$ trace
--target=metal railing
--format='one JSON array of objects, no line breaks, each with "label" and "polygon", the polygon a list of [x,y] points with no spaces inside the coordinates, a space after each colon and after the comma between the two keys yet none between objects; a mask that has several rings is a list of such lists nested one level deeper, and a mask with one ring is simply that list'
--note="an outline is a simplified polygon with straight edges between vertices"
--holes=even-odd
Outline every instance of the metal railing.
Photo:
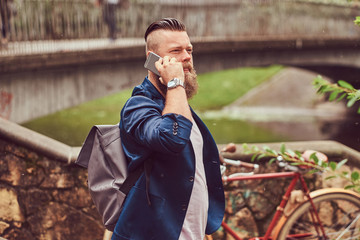
[{"label": "metal railing", "polygon": [[11,7],[10,29],[11,27],[10,41],[17,41],[49,40],[87,38],[95,38],[104,36],[106,29],[102,22],[101,13],[101,9],[89,1],[73,0],[26,0],[22,1],[18,0],[14,0]]},{"label": "metal railing", "polygon": [[[179,18],[183,20],[192,36],[247,36],[288,35],[328,35],[337,36],[340,30],[341,35],[350,35],[355,33],[350,32],[353,16],[358,8],[356,3],[344,5],[335,4],[331,5],[321,4],[317,1],[293,0],[224,0],[220,1],[208,0],[182,0],[174,1],[164,0],[158,1],[131,0],[128,9],[118,8],[116,12],[116,23],[123,37],[142,37],[145,30],[149,23],[159,18],[171,16]],[[107,29],[102,17],[102,7],[96,5],[94,0],[0,0],[3,6],[8,3],[11,15],[9,19],[10,27],[10,41],[24,41],[45,40],[103,38],[107,36]],[[343,22],[348,20],[348,25]],[[344,24],[348,26],[344,28]]]},{"label": "metal railing", "polygon": [[[116,22],[120,38],[142,38],[147,26],[155,20],[171,16],[181,19],[186,24],[189,35],[193,37],[258,38],[288,37],[293,38],[348,38],[360,37],[360,30],[352,23],[358,12],[358,0],[351,2],[337,0],[336,4],[323,4],[321,0],[224,0],[220,1],[208,0],[131,0],[128,9],[118,8],[116,12]],[[98,44],[94,39],[106,39],[108,35],[108,29],[103,19],[101,6],[97,6],[94,0],[0,0],[2,6],[10,2],[10,17],[6,21],[10,26],[10,35],[6,37],[10,43],[23,43],[16,45],[0,45],[0,56],[25,54],[30,45],[36,47],[41,52],[49,46],[55,45],[61,40],[81,40],[81,45],[86,45],[88,41],[92,41],[90,45],[105,45],[101,40]],[[34,41],[42,41],[35,44]],[[60,49],[61,52],[67,49]]]}]

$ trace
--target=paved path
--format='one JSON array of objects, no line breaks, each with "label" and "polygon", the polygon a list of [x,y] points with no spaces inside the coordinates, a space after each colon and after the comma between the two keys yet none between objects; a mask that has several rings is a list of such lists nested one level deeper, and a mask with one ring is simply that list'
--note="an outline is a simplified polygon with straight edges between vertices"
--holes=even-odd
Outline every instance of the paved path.
[{"label": "paved path", "polygon": [[267,81],[252,89],[243,96],[228,106],[224,107],[222,110],[212,111],[208,111],[204,116],[211,118],[217,118],[226,116],[232,119],[238,119],[254,121],[277,121],[300,122],[314,121],[316,119],[341,120],[345,118],[346,109],[345,105],[335,102],[324,101],[324,97],[317,94],[315,89],[312,83],[317,74],[303,69],[286,67]]}]

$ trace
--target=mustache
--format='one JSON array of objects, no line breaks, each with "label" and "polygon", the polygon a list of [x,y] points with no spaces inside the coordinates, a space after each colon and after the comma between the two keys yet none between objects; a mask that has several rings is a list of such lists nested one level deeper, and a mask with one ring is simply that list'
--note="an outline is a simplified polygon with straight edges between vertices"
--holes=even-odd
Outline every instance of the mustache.
[{"label": "mustache", "polygon": [[192,63],[188,62],[187,62],[183,64],[183,68],[188,68],[190,70],[194,69],[193,68],[193,67]]}]

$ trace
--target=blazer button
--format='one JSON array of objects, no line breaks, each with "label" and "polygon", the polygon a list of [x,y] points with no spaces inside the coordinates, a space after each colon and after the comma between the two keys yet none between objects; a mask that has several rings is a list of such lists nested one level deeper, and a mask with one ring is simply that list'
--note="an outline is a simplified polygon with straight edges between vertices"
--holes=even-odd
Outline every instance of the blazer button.
[{"label": "blazer button", "polygon": [[173,125],[173,135],[177,135],[178,128],[178,124],[176,121]]},{"label": "blazer button", "polygon": [[190,182],[193,182],[194,181],[194,177],[192,176],[190,176],[189,179]]}]

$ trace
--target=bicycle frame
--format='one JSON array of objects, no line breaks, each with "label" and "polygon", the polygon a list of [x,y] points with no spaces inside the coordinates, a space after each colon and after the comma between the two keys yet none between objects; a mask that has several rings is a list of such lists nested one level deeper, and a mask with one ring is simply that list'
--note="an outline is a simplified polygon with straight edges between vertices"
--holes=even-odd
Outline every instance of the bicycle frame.
[{"label": "bicycle frame", "polygon": [[[283,178],[292,178],[292,180],[288,186],[286,191],[282,199],[282,200],[277,208],[272,220],[268,227],[266,232],[263,237],[257,237],[251,239],[258,240],[262,239],[266,240],[271,239],[271,234],[283,212],[284,209],[289,199],[291,193],[295,188],[296,182],[300,181],[302,189],[305,194],[307,198],[311,203],[314,210],[314,215],[313,220],[318,222],[320,230],[325,237],[325,232],[323,227],[320,221],[318,214],[311,198],[309,192],[307,185],[303,177],[300,173],[294,172],[282,172],[278,173],[271,173],[257,174],[248,176],[226,177],[223,178],[223,183],[235,181],[250,180],[266,179]],[[223,220],[222,225],[226,232],[227,232],[233,237],[237,240],[244,240],[238,236],[235,231],[233,231]],[[304,233],[300,236],[295,237],[304,237]]]}]

